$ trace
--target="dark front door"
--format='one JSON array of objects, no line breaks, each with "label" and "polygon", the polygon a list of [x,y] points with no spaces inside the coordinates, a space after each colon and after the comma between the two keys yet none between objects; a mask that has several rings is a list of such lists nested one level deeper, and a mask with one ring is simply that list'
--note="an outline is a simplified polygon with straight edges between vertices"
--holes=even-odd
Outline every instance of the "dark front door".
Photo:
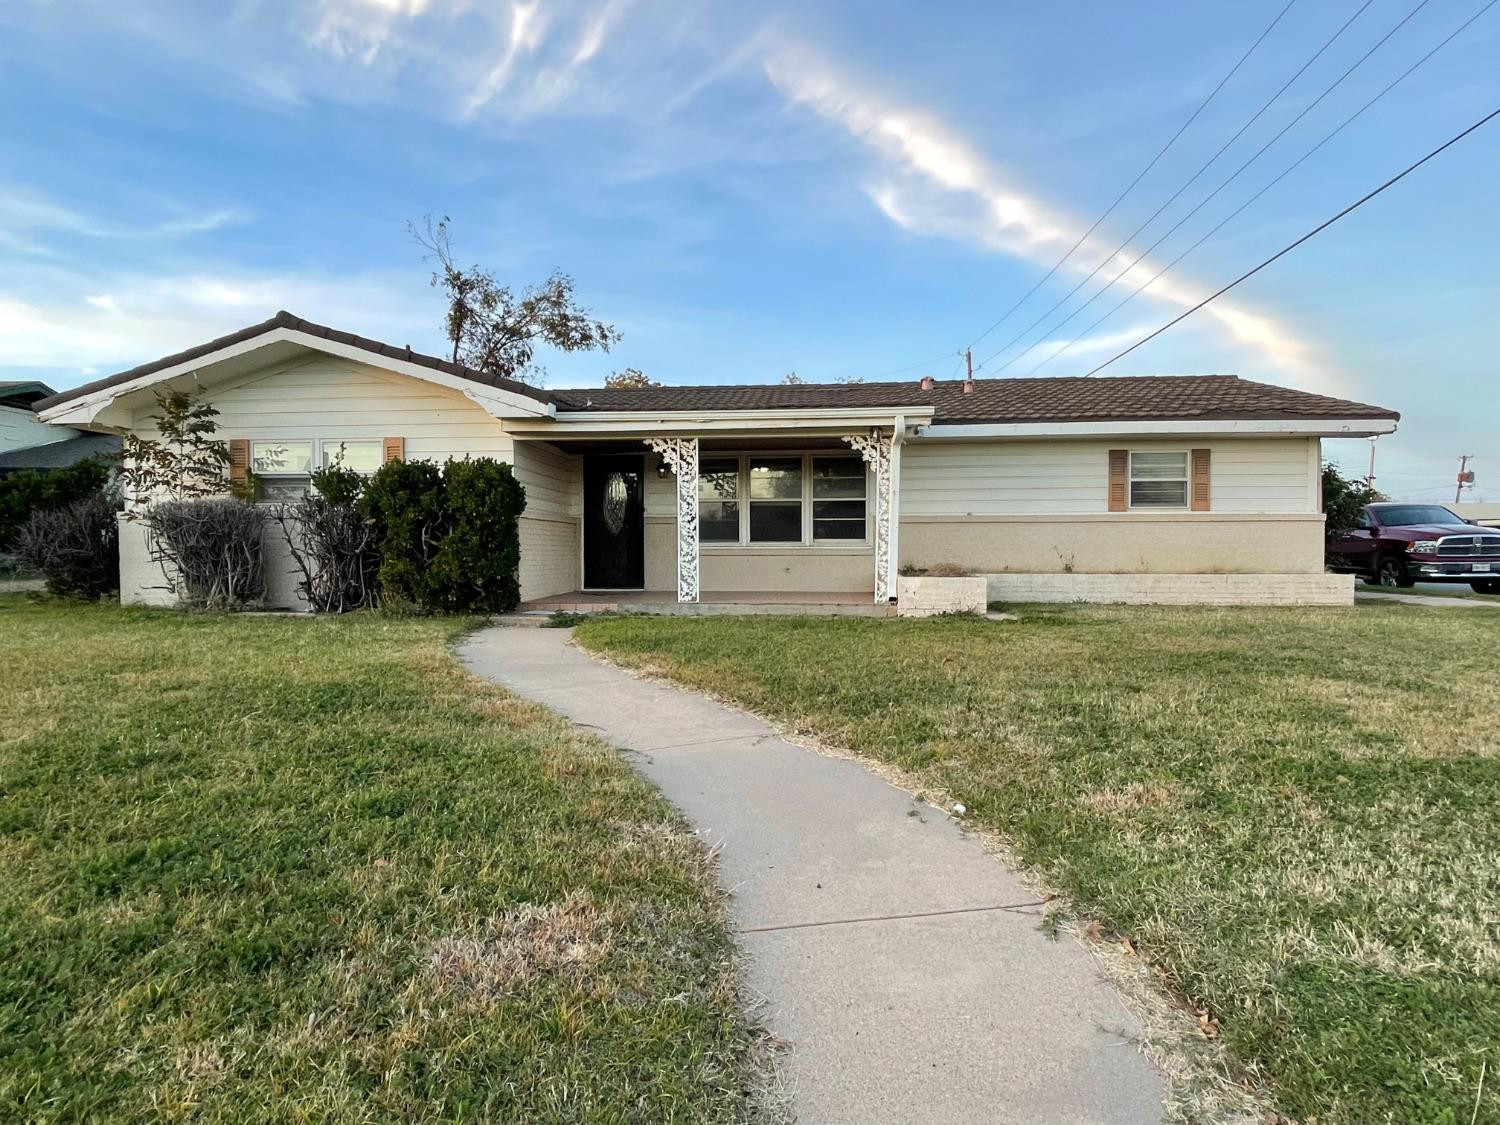
[{"label": "dark front door", "polygon": [[644,455],[599,455],[585,457],[583,473],[583,584],[586,589],[641,589],[644,583],[643,489]]}]

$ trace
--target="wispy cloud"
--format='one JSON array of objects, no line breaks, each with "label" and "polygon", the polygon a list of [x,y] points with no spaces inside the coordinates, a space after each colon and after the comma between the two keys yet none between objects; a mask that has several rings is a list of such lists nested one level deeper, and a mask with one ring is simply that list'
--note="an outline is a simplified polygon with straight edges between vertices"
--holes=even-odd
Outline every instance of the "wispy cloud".
[{"label": "wispy cloud", "polygon": [[[1086,225],[1015,184],[1011,177],[938,116],[915,107],[894,103],[856,82],[803,45],[771,41],[763,60],[765,75],[790,104],[808,109],[863,144],[872,159],[864,189],[875,206],[891,221],[910,231],[960,241],[1050,267],[1081,235]],[[1237,343],[1257,349],[1289,377],[1308,384],[1330,385],[1334,377],[1314,364],[1307,345],[1276,319],[1221,300],[1203,310]],[[1119,275],[1120,296],[1147,282],[1160,267],[1146,259],[1131,267],[1128,256],[1111,256],[1114,246],[1091,236],[1067,264],[1075,276],[1086,274],[1103,260],[1102,279]],[[1144,294],[1178,308],[1192,307],[1208,293],[1169,275],[1148,284]],[[1110,295],[1076,326],[1081,329],[1119,298]]]},{"label": "wispy cloud", "polygon": [[44,250],[25,236],[51,232],[95,238],[120,239],[143,238],[176,238],[209,232],[247,221],[248,216],[238,209],[223,209],[140,223],[133,223],[97,218],[61,205],[37,193],[20,188],[0,186],[0,237],[13,246]]}]

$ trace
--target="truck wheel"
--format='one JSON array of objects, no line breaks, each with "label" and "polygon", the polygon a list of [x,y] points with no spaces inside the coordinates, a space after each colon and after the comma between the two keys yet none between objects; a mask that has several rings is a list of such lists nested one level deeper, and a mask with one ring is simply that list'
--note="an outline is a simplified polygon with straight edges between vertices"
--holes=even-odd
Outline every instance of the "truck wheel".
[{"label": "truck wheel", "polygon": [[1415,584],[1415,580],[1409,576],[1404,560],[1394,555],[1385,555],[1377,562],[1376,581],[1378,585],[1385,587],[1409,588]]},{"label": "truck wheel", "polygon": [[1475,592],[1483,594],[1500,594],[1500,579],[1483,579],[1470,582],[1471,587]]}]

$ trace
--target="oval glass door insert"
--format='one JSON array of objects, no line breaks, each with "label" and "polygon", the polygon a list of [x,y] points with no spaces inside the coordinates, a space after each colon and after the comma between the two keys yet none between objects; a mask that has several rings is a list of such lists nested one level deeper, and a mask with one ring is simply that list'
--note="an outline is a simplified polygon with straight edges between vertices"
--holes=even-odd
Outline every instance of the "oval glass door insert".
[{"label": "oval glass door insert", "polygon": [[623,473],[612,472],[604,485],[602,501],[602,515],[604,525],[611,535],[619,534],[624,525],[629,499],[629,489]]}]

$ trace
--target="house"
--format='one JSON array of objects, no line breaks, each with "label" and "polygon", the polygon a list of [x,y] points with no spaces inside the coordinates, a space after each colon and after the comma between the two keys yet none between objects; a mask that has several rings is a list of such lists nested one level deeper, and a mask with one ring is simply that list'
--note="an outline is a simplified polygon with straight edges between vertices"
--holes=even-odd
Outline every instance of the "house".
[{"label": "house", "polygon": [[[1400,416],[1389,409],[1223,376],[1072,378],[561,390],[537,388],[279,313],[261,324],[38,402],[41,417],[50,424],[104,432],[149,431],[161,386],[195,387],[215,408],[238,473],[253,468],[275,497],[301,489],[312,466],[342,455],[346,464],[371,471],[386,459],[494,457],[511,463],[529,498],[521,526],[521,589],[528,601],[585,590],[637,591],[689,603],[741,592],[889,601],[899,568],[957,567],[989,576],[991,595],[1010,599],[1349,602],[1352,580],[1324,573],[1320,439],[1391,433]],[[123,599],[146,602],[162,596],[136,524],[122,534]],[[272,599],[293,600],[291,571],[272,560]]]},{"label": "house", "polygon": [[0,381],[0,454],[39,445],[58,442],[77,436],[76,432],[62,426],[45,424],[36,414],[35,403],[54,397],[52,389],[44,383],[30,380]]}]

